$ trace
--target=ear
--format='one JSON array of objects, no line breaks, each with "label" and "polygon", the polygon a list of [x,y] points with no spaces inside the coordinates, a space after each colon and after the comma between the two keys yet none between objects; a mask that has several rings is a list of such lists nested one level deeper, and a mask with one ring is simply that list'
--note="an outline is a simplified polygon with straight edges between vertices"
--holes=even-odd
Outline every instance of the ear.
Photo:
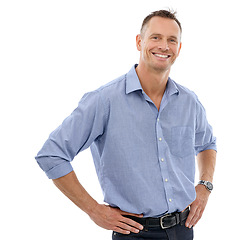
[{"label": "ear", "polygon": [[138,51],[141,51],[141,43],[142,39],[140,34],[139,33],[136,37],[136,46]]},{"label": "ear", "polygon": [[182,43],[180,42],[179,50],[178,51],[178,56],[180,54],[181,46],[182,48]]}]

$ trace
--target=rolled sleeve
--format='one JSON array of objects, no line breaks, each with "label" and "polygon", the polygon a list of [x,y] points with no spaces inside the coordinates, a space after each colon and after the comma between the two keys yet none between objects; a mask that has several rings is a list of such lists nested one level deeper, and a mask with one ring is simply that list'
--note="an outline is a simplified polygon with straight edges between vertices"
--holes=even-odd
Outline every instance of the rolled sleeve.
[{"label": "rolled sleeve", "polygon": [[73,169],[70,163],[79,152],[88,148],[93,142],[97,138],[104,133],[104,129],[106,120],[106,111],[100,96],[100,92],[94,91],[95,92],[88,93],[83,96],[78,106],[69,117],[68,116],[57,129],[51,133],[49,137],[35,158],[41,168],[50,179],[55,179],[66,175],[72,171]]},{"label": "rolled sleeve", "polygon": [[[44,172],[46,173],[46,174],[49,179],[55,179],[59,178],[68,174],[72,171],[73,171],[73,168],[69,161],[64,161],[64,162]],[[52,159],[48,158],[46,159],[49,161]],[[43,161],[44,161],[44,159],[40,160]]]},{"label": "rolled sleeve", "polygon": [[195,144],[195,149],[196,155],[201,152],[207,150],[212,149],[216,151],[217,151],[216,141],[216,137],[213,134],[213,130],[210,124],[208,123],[205,110],[204,108],[198,99],[197,100],[197,110],[196,125]]}]

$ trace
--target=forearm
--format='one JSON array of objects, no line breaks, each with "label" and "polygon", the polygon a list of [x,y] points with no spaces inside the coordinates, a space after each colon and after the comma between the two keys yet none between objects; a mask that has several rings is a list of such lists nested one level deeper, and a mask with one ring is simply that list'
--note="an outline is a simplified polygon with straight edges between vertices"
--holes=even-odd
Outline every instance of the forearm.
[{"label": "forearm", "polygon": [[216,151],[214,150],[209,149],[201,152],[197,155],[198,168],[199,172],[199,179],[212,182],[215,169],[216,161]]},{"label": "forearm", "polygon": [[88,214],[89,216],[98,203],[92,198],[79,182],[74,171],[73,171],[68,174],[62,177],[57,179],[53,179],[54,184],[56,185],[61,192],[65,195],[75,204],[82,210]]},{"label": "forearm", "polygon": [[[188,217],[186,222],[186,226],[190,228],[193,226],[195,226],[202,216],[203,213],[207,203],[210,193],[203,185],[197,185],[195,189],[196,189],[196,198],[194,202],[190,205],[190,213]],[[203,180],[212,182],[215,169],[216,159],[216,151],[214,150],[209,149],[201,152],[197,155],[199,174],[200,181],[201,180]]]},{"label": "forearm", "polygon": [[144,228],[139,224],[132,220],[128,218],[124,217],[124,215],[130,215],[138,217],[142,217],[140,215],[124,212],[119,209],[115,208],[111,208],[110,206],[98,204],[88,193],[79,182],[74,171],[63,177],[53,180],[54,184],[73,202],[82,210],[87,213],[94,222],[101,227],[105,228],[110,230],[117,231],[124,234],[128,234],[131,232],[137,233]]}]

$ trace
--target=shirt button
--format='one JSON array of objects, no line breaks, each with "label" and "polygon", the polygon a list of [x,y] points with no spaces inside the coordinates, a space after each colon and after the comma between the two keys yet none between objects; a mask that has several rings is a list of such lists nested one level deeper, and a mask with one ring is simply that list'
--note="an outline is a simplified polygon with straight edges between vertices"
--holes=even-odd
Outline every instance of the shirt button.
[{"label": "shirt button", "polygon": [[169,199],[169,202],[172,202],[172,199]]},{"label": "shirt button", "polygon": [[161,161],[164,162],[164,158],[161,158]]},{"label": "shirt button", "polygon": [[159,138],[159,141],[162,141],[162,138]]},{"label": "shirt button", "polygon": [[158,123],[159,122],[159,118],[157,118]]},{"label": "shirt button", "polygon": [[165,182],[168,182],[168,179],[165,179]]}]

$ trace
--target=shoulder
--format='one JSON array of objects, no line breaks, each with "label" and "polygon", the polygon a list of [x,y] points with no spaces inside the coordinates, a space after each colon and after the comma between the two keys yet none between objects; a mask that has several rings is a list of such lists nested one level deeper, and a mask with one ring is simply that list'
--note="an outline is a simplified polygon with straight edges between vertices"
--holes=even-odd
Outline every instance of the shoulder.
[{"label": "shoulder", "polygon": [[119,91],[124,89],[125,91],[126,83],[126,74],[123,75],[111,81],[95,90],[95,91],[104,95],[106,93],[111,93],[113,91]]},{"label": "shoulder", "polygon": [[178,83],[171,79],[171,80],[176,86],[179,92],[179,95],[186,96],[194,100],[195,101],[199,100],[198,99],[198,98],[195,92],[192,90]]},{"label": "shoulder", "polygon": [[189,98],[192,103],[193,101],[193,104],[195,107],[197,114],[204,113],[205,113],[205,109],[203,105],[199,99],[196,93],[193,91],[184,86],[181,85],[177,83],[175,83],[177,86],[182,96],[183,95],[187,96],[187,98]]},{"label": "shoulder", "polygon": [[190,103],[195,106],[197,110],[205,110],[196,93],[192,90],[178,83],[171,79],[171,80],[176,86],[179,92],[180,99],[181,97],[185,102]]},{"label": "shoulder", "polygon": [[79,108],[89,108],[93,111],[103,111],[108,114],[109,112],[110,106],[110,102],[114,101],[120,97],[118,96],[125,94],[126,84],[126,74],[125,74],[111,81],[95,90],[85,93],[82,97],[79,103]]},{"label": "shoulder", "polygon": [[107,83],[92,91],[88,92],[83,95],[82,99],[88,98],[92,98],[96,99],[100,98],[101,99],[109,99],[114,96],[118,95],[122,92],[124,91],[125,93],[126,85],[126,74],[123,75]]},{"label": "shoulder", "polygon": [[96,89],[85,93],[82,98],[93,97],[93,96],[98,97],[107,93],[111,92],[115,90],[119,90],[124,87],[125,87],[126,74],[123,75],[101,86]]}]

